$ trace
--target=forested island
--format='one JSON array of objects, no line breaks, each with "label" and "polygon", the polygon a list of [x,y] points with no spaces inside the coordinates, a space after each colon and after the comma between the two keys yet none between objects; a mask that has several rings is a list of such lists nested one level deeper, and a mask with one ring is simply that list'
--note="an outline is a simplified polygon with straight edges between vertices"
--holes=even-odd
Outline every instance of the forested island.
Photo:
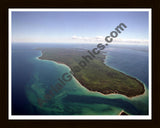
[{"label": "forested island", "polygon": [[[102,51],[98,54],[91,58],[91,54],[90,53],[90,58],[85,55],[89,55],[88,51],[84,49],[79,49],[73,48],[75,49],[63,48],[39,48],[36,50],[41,50],[43,55],[38,58],[40,59],[49,60],[65,64],[70,67],[74,74],[73,74],[76,79],[85,87],[89,90],[92,91],[96,91],[105,94],[111,94],[111,93],[124,95],[128,97],[132,97],[143,94],[145,90],[144,87],[143,83],[142,83],[138,80],[137,79],[125,74],[121,72],[111,68],[105,64],[104,63],[105,56]],[[81,61],[85,62],[85,66],[84,63],[80,65]]]}]

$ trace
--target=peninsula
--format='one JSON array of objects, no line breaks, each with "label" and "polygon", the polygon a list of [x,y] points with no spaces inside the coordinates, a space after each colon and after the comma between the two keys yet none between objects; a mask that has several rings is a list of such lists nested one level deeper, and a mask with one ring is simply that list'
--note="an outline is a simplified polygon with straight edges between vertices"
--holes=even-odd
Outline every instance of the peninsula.
[{"label": "peninsula", "polygon": [[142,83],[138,80],[137,79],[125,74],[121,72],[111,68],[105,64],[104,63],[105,55],[103,55],[103,52],[99,53],[95,58],[87,61],[87,65],[83,68],[81,66],[81,70],[74,72],[75,68],[79,62],[83,59],[82,56],[86,56],[88,53],[86,49],[79,49],[73,48],[75,49],[67,48],[39,48],[37,49],[42,51],[42,56],[39,57],[39,59],[49,60],[65,64],[70,67],[74,74],[74,76],[81,84],[89,90],[91,91],[95,91],[99,92],[103,94],[120,94],[124,95],[128,97],[132,97],[143,94],[145,90],[144,87],[143,83]]}]

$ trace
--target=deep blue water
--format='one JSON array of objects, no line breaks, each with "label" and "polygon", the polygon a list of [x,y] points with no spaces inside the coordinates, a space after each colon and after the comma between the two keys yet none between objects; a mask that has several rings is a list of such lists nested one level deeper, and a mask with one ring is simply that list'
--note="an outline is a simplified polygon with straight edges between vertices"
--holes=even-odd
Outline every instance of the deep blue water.
[{"label": "deep blue water", "polygon": [[31,62],[31,58],[32,60],[33,56],[38,56],[37,51],[31,49],[31,47],[27,45],[27,48],[26,45],[22,46],[24,45],[18,46],[20,45],[13,45],[12,54],[12,110],[13,114],[26,114],[30,113],[30,109],[29,111],[27,105],[30,104],[27,99],[25,92],[25,86],[29,80],[30,80],[32,75],[32,71],[34,70],[34,67],[32,63]]},{"label": "deep blue water", "polygon": [[139,45],[133,46],[135,45],[127,45],[129,46],[123,45],[110,45],[106,48],[107,54],[107,59],[106,61],[107,65],[108,65],[112,67],[128,74],[135,77],[144,83],[148,88],[148,46],[143,46]]},{"label": "deep blue water", "polygon": [[[133,104],[127,100],[119,98],[115,99],[104,98],[95,96],[86,95],[86,96],[82,95],[84,91],[77,87],[81,91],[79,96],[79,94],[66,93],[62,92],[60,93],[65,95],[62,100],[58,102],[58,109],[53,109],[51,113],[46,113],[41,111],[30,101],[28,99],[26,95],[26,86],[30,85],[38,81],[32,80],[34,75],[38,73],[39,74],[40,82],[36,84],[42,83],[48,85],[54,82],[58,77],[57,73],[60,73],[60,69],[50,62],[44,62],[40,60],[34,59],[42,54],[42,53],[34,48],[48,47],[67,48],[82,48],[91,49],[95,47],[94,43],[89,45],[85,44],[83,45],[77,44],[24,44],[26,43],[20,44],[12,44],[12,114],[19,115],[38,115],[43,113],[46,114],[79,114],[83,113],[79,110],[87,107],[88,109],[93,111],[92,105],[93,104],[100,104],[100,109],[103,104],[109,105],[101,110],[98,109],[98,106],[94,111],[99,110],[99,113],[103,112],[106,107],[107,111],[111,109],[111,106],[117,107],[118,112],[120,108],[131,114],[147,114],[147,110],[143,110],[138,108]],[[135,77],[143,82],[148,86],[148,54],[147,47],[143,46],[128,46],[110,45],[104,50],[107,51],[107,56],[106,63],[110,66],[128,74]],[[76,92],[76,86],[73,90],[73,85],[72,89],[68,87],[70,92]],[[75,106],[74,102],[75,103],[79,103],[79,107]],[[65,108],[69,108],[68,110],[64,109],[62,110],[63,106]],[[70,83],[74,85],[75,83]],[[111,110],[114,111],[116,110]]]},{"label": "deep blue water", "polygon": [[[20,43],[13,43],[12,46],[12,114],[19,115],[38,114],[39,114],[36,109],[34,105],[31,104],[28,100],[26,96],[26,88],[27,84],[31,81],[33,77],[34,71],[37,68],[42,69],[38,71],[40,72],[38,73],[44,74],[45,72],[41,66],[44,66],[42,65],[37,65],[33,62],[36,61],[35,58],[41,55],[41,52],[37,50],[34,49],[38,48],[42,48],[49,47],[60,48],[64,47],[65,48],[76,48],[78,45],[78,48],[83,48],[83,45],[67,44],[54,44],[40,43],[36,44]],[[44,77],[51,77],[54,79],[58,78],[50,75],[52,74],[47,73],[45,74],[47,75],[41,75],[41,79],[44,79]],[[48,68],[52,66],[50,62],[50,65],[47,66]],[[90,46],[87,45],[89,49]]]}]

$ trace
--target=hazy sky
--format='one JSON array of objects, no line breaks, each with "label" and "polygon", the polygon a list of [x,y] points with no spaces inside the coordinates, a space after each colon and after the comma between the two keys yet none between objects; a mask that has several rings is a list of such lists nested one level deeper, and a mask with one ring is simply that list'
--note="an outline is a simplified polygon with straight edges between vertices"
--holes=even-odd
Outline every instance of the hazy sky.
[{"label": "hazy sky", "polygon": [[120,34],[116,40],[120,42],[123,41],[129,42],[130,41],[146,42],[148,40],[149,18],[148,12],[12,12],[12,42],[51,42],[55,43],[60,42],[74,42],[87,43],[85,42],[91,43],[95,43],[100,41],[104,41],[104,38],[110,34],[115,28],[115,27],[121,23],[123,23],[128,27]]}]

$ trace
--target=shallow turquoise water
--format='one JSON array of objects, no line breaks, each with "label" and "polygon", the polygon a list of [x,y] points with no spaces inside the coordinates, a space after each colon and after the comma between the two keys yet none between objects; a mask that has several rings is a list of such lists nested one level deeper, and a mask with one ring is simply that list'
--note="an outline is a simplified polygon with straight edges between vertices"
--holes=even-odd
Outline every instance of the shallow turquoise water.
[{"label": "shallow turquoise water", "polygon": [[[139,115],[144,115],[148,114],[148,91],[146,87],[146,94],[131,99],[126,97],[122,95],[104,95],[97,92],[93,92],[89,91],[85,88],[73,77],[71,81],[65,83],[65,86],[57,90],[50,88],[55,87],[57,83],[59,83],[58,79],[61,78],[63,73],[69,73],[70,68],[62,64],[51,61],[44,60],[40,60],[36,57],[41,56],[41,52],[33,49],[40,45],[32,45],[27,47],[23,45],[15,45],[14,49],[12,54],[14,54],[13,58],[14,62],[13,67],[13,80],[12,84],[13,90],[13,102],[12,100],[13,108],[13,114],[20,114],[43,115],[115,115],[119,114],[121,110],[125,110],[128,114]],[[17,106],[21,105],[22,101],[26,105],[24,109],[19,110]],[[17,98],[17,95],[20,96],[19,92],[23,92],[23,96],[26,98]],[[114,57],[114,55],[108,53],[108,57]],[[46,98],[46,94],[49,94],[50,98]],[[23,82],[20,81],[19,78],[23,79]],[[130,60],[127,64],[131,64]],[[17,66],[20,70],[16,70]]]}]

